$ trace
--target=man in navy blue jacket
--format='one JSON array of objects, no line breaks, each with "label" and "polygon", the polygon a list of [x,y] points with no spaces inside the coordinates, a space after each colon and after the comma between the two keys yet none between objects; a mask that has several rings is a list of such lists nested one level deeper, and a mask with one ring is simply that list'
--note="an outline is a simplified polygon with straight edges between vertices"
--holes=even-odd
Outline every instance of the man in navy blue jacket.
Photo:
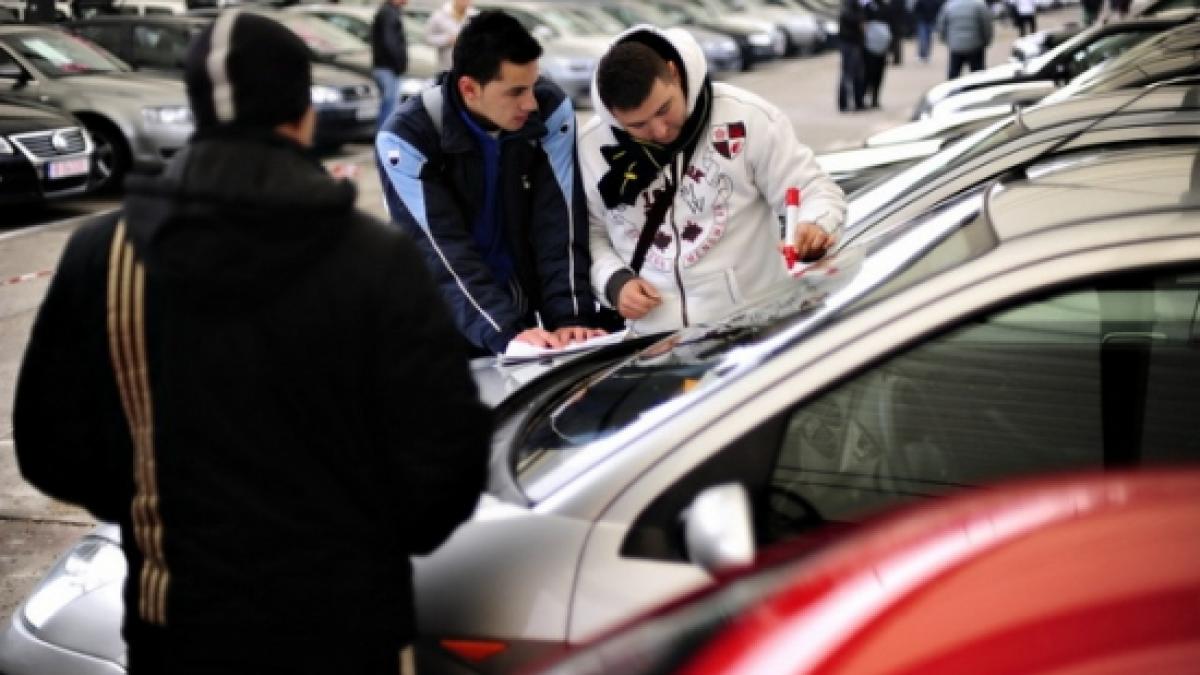
[{"label": "man in navy blue jacket", "polygon": [[377,159],[391,219],[412,235],[442,291],[461,333],[477,350],[502,354],[513,339],[541,347],[558,348],[601,332],[592,329],[596,306],[590,289],[587,217],[575,156],[576,119],[571,101],[556,85],[539,77],[537,61],[542,47],[514,18],[499,11],[484,11],[469,21],[455,43],[452,67],[436,89],[406,101],[376,136]]}]

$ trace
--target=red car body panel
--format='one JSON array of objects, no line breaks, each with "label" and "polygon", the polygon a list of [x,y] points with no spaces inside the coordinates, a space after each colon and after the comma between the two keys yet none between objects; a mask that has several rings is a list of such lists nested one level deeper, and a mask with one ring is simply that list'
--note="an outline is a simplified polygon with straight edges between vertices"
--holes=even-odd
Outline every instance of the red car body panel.
[{"label": "red car body panel", "polygon": [[905,512],[852,535],[798,567],[793,578],[746,611],[690,660],[683,673],[817,674],[1066,673],[1200,673],[1200,470],[1099,475],[1047,480],[973,494]]}]

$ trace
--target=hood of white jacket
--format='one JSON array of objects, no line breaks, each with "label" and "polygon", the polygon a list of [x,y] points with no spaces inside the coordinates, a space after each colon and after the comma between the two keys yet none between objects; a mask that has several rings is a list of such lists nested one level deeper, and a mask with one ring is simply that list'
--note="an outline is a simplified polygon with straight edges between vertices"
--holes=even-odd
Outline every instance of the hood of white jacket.
[{"label": "hood of white jacket", "polygon": [[[694,110],[699,94],[701,85],[707,75],[707,62],[702,48],[691,34],[682,28],[661,29],[648,24],[642,24],[630,28],[619,35],[613,42],[613,46],[631,40],[636,40],[640,34],[651,33],[663,39],[674,48],[679,55],[682,62],[684,83],[687,94],[687,108],[689,117]],[[612,127],[622,128],[610,111],[602,102],[598,92],[596,73],[592,73],[591,96],[595,115]]]}]

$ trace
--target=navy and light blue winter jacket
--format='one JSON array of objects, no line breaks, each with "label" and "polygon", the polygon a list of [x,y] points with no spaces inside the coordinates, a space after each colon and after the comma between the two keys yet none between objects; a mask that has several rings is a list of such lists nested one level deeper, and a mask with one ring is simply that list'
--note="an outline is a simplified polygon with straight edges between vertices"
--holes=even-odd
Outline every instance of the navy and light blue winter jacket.
[{"label": "navy and light blue winter jacket", "polygon": [[[477,347],[499,354],[520,331],[536,325],[535,311],[547,329],[592,323],[595,307],[589,280],[587,214],[575,154],[576,118],[570,99],[555,84],[540,78],[534,88],[539,108],[519,131],[498,135],[498,172],[490,182],[485,147],[463,118],[460,98],[444,80],[441,133],[418,96],[404,102],[375,138],[377,158],[390,218],[414,238],[443,293],[461,333]],[[493,235],[501,227],[506,240],[498,243]]]}]

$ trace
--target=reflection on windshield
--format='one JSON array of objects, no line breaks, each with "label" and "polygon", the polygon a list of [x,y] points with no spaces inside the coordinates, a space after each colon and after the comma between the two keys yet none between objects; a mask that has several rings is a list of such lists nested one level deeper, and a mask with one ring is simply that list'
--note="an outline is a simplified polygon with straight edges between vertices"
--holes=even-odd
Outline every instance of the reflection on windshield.
[{"label": "reflection on windshield", "polygon": [[279,21],[304,41],[309,48],[320,54],[336,54],[362,50],[366,48],[362,42],[349,33],[321,19],[302,15],[286,14],[280,14]]},{"label": "reflection on windshield", "polygon": [[528,496],[536,502],[570,476],[549,477],[562,467],[564,475],[585,469],[578,450],[609,437],[649,416],[674,414],[688,403],[683,395],[699,391],[762,363],[765,358],[836,318],[849,307],[868,304],[979,255],[994,246],[995,238],[964,232],[964,224],[976,222],[981,202],[982,188],[959,197],[896,230],[889,237],[873,238],[842,250],[806,271],[803,275],[718,324],[685,329],[576,383],[528,418],[514,442],[513,461],[519,483]]},{"label": "reflection on windshield", "polygon": [[4,42],[34,64],[36,68],[46,76],[54,78],[73,75],[119,72],[125,70],[122,64],[109,57],[81,39],[72,36],[51,31],[20,34],[5,36]]}]

